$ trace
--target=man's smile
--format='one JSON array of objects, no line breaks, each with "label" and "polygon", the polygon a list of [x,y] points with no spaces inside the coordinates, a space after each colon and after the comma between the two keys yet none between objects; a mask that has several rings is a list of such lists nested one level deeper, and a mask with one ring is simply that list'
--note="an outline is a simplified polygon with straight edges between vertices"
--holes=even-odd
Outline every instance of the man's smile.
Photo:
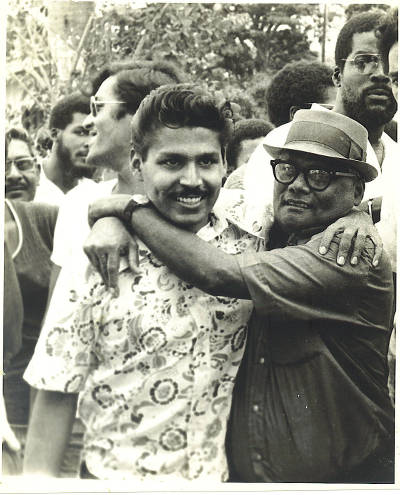
[{"label": "man's smile", "polygon": [[285,199],[283,202],[284,205],[287,206],[296,208],[301,209],[308,209],[311,207],[310,204],[304,201],[295,199]]},{"label": "man's smile", "polygon": [[190,208],[195,208],[199,206],[203,200],[207,197],[207,193],[204,191],[191,191],[182,191],[171,194],[171,198],[182,206]]}]

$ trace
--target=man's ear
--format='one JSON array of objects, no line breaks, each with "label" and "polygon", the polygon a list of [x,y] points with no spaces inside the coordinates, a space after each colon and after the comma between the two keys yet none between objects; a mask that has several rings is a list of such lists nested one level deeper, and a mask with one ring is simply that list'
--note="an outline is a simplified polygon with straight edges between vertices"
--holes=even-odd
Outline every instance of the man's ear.
[{"label": "man's ear", "polygon": [[290,107],[289,112],[289,120],[292,121],[295,114],[301,107],[299,106],[294,105]]},{"label": "man's ear", "polygon": [[59,136],[59,135],[61,132],[61,130],[56,128],[51,128],[50,131],[50,135],[54,143],[56,141]]},{"label": "man's ear", "polygon": [[134,148],[131,148],[130,155],[130,164],[133,171],[137,171],[141,176],[142,174],[142,168],[143,162],[141,156],[138,152],[136,152]]},{"label": "man's ear", "polygon": [[359,179],[357,179],[355,183],[354,202],[354,206],[358,206],[361,202],[363,198],[365,190],[365,184],[363,180]]},{"label": "man's ear", "polygon": [[335,87],[340,87],[341,85],[341,72],[339,67],[337,66],[336,66],[333,73],[332,78],[333,84],[334,82]]}]

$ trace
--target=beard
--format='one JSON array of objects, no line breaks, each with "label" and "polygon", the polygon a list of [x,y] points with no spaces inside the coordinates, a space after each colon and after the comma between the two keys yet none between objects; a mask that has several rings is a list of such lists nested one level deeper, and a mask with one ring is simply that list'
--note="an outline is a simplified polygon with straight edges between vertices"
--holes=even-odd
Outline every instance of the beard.
[{"label": "beard", "polygon": [[78,179],[84,178],[92,178],[96,170],[92,167],[84,165],[75,165],[75,164],[72,158],[70,150],[64,145],[61,138],[56,149],[56,154],[58,163],[60,163],[64,172],[68,175]]},{"label": "beard", "polygon": [[390,97],[385,106],[381,105],[375,105],[367,103],[367,90],[365,90],[360,94],[358,94],[350,88],[346,88],[342,86],[342,101],[347,116],[358,122],[368,129],[372,127],[378,127],[386,124],[391,121],[397,110],[397,102],[392,92]]}]

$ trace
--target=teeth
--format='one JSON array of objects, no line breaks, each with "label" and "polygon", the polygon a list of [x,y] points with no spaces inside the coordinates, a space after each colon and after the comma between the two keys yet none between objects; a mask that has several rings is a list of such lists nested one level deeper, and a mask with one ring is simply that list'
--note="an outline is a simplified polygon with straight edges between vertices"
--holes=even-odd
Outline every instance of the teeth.
[{"label": "teeth", "polygon": [[200,196],[196,197],[177,197],[177,201],[182,203],[189,204],[194,204],[200,202],[202,198]]}]

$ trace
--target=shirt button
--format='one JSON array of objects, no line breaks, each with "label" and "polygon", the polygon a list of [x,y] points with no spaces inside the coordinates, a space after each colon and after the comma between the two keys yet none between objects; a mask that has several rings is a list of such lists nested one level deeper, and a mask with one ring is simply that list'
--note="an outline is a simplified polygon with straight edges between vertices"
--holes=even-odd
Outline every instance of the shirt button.
[{"label": "shirt button", "polygon": [[259,406],[256,404],[254,404],[252,408],[254,412],[258,412],[259,410]]},{"label": "shirt button", "polygon": [[261,461],[262,459],[262,455],[260,453],[256,453],[253,455],[253,459],[256,461]]},{"label": "shirt button", "polygon": [[259,359],[259,364],[264,364],[265,363],[265,359],[266,358],[262,357]]}]

